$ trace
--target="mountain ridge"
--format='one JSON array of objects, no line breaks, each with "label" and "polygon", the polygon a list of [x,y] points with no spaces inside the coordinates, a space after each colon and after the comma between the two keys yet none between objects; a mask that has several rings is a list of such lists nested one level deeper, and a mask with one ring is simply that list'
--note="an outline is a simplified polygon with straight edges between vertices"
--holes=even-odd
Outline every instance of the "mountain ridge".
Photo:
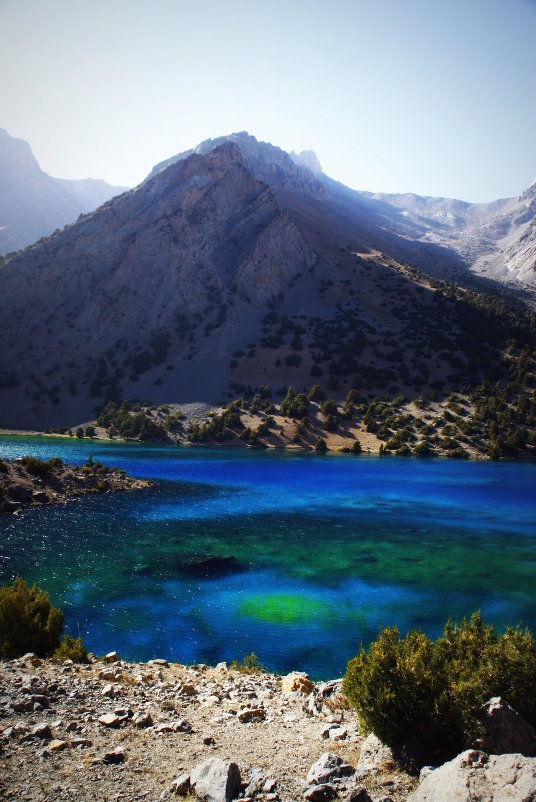
[{"label": "mountain ridge", "polygon": [[[532,348],[530,313],[509,293],[510,302],[500,300],[501,283],[474,275],[442,230],[437,242],[428,236],[431,226],[415,214],[413,220],[382,198],[370,198],[296,162],[282,151],[243,133],[208,141],[157,166],[138,187],[112,199],[59,232],[6,259],[0,269],[4,324],[0,333],[0,419],[5,427],[44,428],[88,420],[110,399],[148,398],[157,403],[205,402],[214,405],[263,385],[273,394],[292,385],[305,389],[318,382],[340,400],[351,390],[361,394],[368,405],[376,397],[417,399],[434,392],[445,404],[452,392],[488,381],[505,383],[524,346]],[[518,369],[532,375],[532,356]],[[436,212],[449,211],[449,202],[436,201]],[[507,208],[510,218],[522,208],[513,201]],[[518,338],[520,349],[506,351],[506,343]],[[525,212],[530,206],[530,193],[522,200]],[[497,298],[481,293],[487,287]]]},{"label": "mountain ridge", "polygon": [[79,214],[93,210],[111,197],[124,191],[125,187],[113,187],[101,179],[61,179],[50,176],[41,169],[28,143],[24,140],[11,137],[4,129],[0,128],[0,255],[16,251],[33,243],[43,236],[51,235],[55,230],[75,221]]}]

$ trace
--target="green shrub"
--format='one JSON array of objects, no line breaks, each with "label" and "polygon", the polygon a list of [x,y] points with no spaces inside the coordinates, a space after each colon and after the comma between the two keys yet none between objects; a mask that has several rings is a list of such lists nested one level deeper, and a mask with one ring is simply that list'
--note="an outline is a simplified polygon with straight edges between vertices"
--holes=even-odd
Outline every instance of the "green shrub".
[{"label": "green shrub", "polygon": [[35,585],[30,588],[24,580],[17,578],[11,585],[0,588],[0,658],[5,659],[12,659],[31,651],[41,657],[50,656],[60,645],[60,636],[64,621],[63,613],[51,604],[48,594]]},{"label": "green shrub", "polygon": [[309,399],[314,402],[317,401],[322,401],[325,397],[323,388],[318,384],[314,384],[311,388],[308,395]]},{"label": "green shrub", "polygon": [[285,417],[289,417],[295,419],[301,419],[306,418],[308,414],[309,400],[305,394],[297,394],[294,388],[290,386],[285,397],[282,401],[280,407],[280,414]]},{"label": "green shrub", "polygon": [[320,453],[325,453],[327,450],[327,444],[325,440],[324,439],[319,437],[316,441],[314,446],[315,452]]},{"label": "green shrub", "polygon": [[447,758],[474,744],[480,733],[479,711],[482,704],[492,696],[501,696],[529,722],[536,723],[536,648],[532,634],[527,630],[509,627],[503,636],[495,634],[492,625],[484,625],[479,612],[458,624],[447,623],[441,636],[435,642],[416,629],[402,639],[396,627],[383,629],[367,651],[361,646],[359,654],[349,661],[342,690],[358,713],[363,732],[373,731],[384,742],[399,750],[418,743],[423,757],[438,753]]},{"label": "green shrub", "polygon": [[58,457],[53,457],[47,461],[31,456],[26,456],[21,458],[21,462],[22,464],[28,472],[43,478],[51,476],[55,468],[60,468],[62,465],[62,460]]},{"label": "green shrub", "polygon": [[236,659],[232,661],[230,668],[238,671],[243,674],[253,674],[262,672],[266,669],[261,664],[257,656],[253,651],[250,655],[244,656],[242,662]]},{"label": "green shrub", "polygon": [[60,645],[53,654],[54,660],[63,661],[70,659],[77,663],[88,663],[88,651],[83,645],[80,635],[77,639],[73,638],[67,634],[65,634]]}]

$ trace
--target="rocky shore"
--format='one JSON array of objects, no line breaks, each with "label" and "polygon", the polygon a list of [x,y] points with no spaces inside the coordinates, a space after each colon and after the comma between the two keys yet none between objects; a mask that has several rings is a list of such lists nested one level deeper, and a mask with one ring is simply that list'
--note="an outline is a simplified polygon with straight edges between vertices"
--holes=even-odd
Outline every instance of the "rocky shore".
[{"label": "rocky shore", "polygon": [[0,460],[0,512],[16,514],[20,512],[26,507],[50,504],[65,503],[69,500],[89,493],[107,493],[141,489],[149,486],[149,482],[127,476],[124,471],[105,466],[90,459],[82,467],[66,465],[58,457],[45,461],[30,457],[11,460]]},{"label": "rocky shore", "polygon": [[[390,750],[373,735],[362,737],[357,717],[340,694],[340,681],[313,684],[305,674],[294,673],[282,678],[264,673],[246,674],[221,664],[213,668],[202,665],[187,667],[156,659],[145,664],[126,664],[113,653],[84,665],[40,660],[32,655],[0,664],[0,798],[22,801],[66,800],[114,802],[155,801],[188,795],[211,802],[223,802],[237,798],[273,802],[299,800],[318,802],[338,798],[356,802],[448,802],[452,800],[534,800],[536,796],[536,759],[516,754],[489,756],[482,751],[468,751],[437,770],[423,769],[420,778],[407,773],[396,763]],[[522,743],[533,749],[531,731],[525,731]]]}]

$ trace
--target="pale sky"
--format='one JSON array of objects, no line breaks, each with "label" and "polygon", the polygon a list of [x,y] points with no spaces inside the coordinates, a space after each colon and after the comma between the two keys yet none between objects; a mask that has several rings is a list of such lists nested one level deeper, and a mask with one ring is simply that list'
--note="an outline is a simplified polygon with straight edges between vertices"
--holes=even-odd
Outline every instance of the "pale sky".
[{"label": "pale sky", "polygon": [[156,163],[207,138],[242,130],[288,150],[314,149],[326,173],[356,189],[454,197],[479,202],[518,194],[536,178],[536,0],[216,0],[0,0],[0,127],[29,142],[43,170],[59,178],[93,177],[128,186],[139,183]]}]

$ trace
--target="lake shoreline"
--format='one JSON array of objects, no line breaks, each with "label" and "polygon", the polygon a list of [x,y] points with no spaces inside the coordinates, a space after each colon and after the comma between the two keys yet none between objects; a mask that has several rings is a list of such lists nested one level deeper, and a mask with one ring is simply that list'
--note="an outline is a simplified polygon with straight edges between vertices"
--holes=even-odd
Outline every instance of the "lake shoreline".
[{"label": "lake shoreline", "polygon": [[[79,438],[74,434],[30,430],[4,429],[0,428],[0,437],[25,437],[49,439],[61,439],[68,442],[80,442],[110,445],[156,445],[166,448],[205,449],[226,449],[238,452],[245,450],[253,451],[257,453],[267,452],[286,453],[301,455],[326,457],[341,456],[356,458],[401,456],[375,450],[363,450],[357,454],[352,454],[350,450],[341,448],[335,449],[329,447],[324,451],[319,451],[292,443],[283,445],[277,444],[270,444],[254,445],[238,440],[220,442],[214,441],[207,443],[190,442],[186,440],[178,441],[166,441],[159,439],[151,439],[143,440],[134,438],[108,437],[101,434],[97,434],[91,437],[86,436]],[[440,453],[425,455],[409,454],[404,456],[426,461],[441,460],[456,460],[480,463],[485,462],[501,462],[508,461],[534,463],[536,458],[526,456],[520,457],[504,457],[492,458],[486,455],[476,454],[471,454],[468,458],[452,457]]]}]

